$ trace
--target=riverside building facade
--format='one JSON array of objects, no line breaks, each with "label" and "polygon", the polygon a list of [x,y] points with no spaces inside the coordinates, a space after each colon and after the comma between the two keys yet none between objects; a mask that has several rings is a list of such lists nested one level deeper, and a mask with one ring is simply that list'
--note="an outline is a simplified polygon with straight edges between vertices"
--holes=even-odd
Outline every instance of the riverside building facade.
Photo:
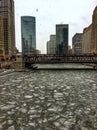
[{"label": "riverside building facade", "polygon": [[89,53],[90,54],[94,53],[97,54],[97,6],[96,6],[93,12],[92,18],[92,22],[91,25],[90,25],[86,28],[83,30],[83,34],[82,45],[82,50],[84,54]]},{"label": "riverside building facade", "polygon": [[60,24],[56,25],[56,54],[67,54],[68,52],[68,35],[69,25],[67,24]]},{"label": "riverside building facade", "polygon": [[3,21],[3,17],[0,17],[0,58],[4,58],[4,51],[5,53],[4,46],[4,34]]},{"label": "riverside building facade", "polygon": [[96,6],[93,12],[92,21],[92,37],[91,35],[92,39],[92,46],[91,49],[92,47],[92,52],[97,54],[97,6]]},{"label": "riverside building facade", "polygon": [[92,48],[93,50],[92,45],[92,23],[91,25],[83,30],[83,34],[82,45],[82,53],[85,54],[92,53]]},{"label": "riverside building facade", "polygon": [[77,33],[73,36],[72,41],[72,53],[74,54],[78,54],[76,55],[81,54],[82,54],[82,33]]},{"label": "riverside building facade", "polygon": [[15,26],[14,11],[14,1],[12,0],[0,0],[0,55],[1,59],[3,57],[4,59],[8,59],[13,55],[15,54],[15,48],[16,50],[15,45]]},{"label": "riverside building facade", "polygon": [[50,39],[47,43],[47,54],[56,54],[56,35],[50,35]]},{"label": "riverside building facade", "polygon": [[36,49],[36,22],[35,17],[29,16],[22,16],[21,19],[21,31],[22,45],[22,53],[25,54],[34,53]]}]

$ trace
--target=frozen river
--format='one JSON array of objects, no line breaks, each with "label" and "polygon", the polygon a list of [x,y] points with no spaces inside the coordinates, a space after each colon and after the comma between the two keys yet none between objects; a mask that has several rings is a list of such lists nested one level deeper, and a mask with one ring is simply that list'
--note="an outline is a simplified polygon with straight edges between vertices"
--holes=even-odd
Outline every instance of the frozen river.
[{"label": "frozen river", "polygon": [[81,70],[75,71],[71,70],[67,71],[46,71],[42,71],[37,70],[39,71],[21,72],[15,72],[5,76],[0,77],[0,130],[89,130],[93,130],[97,130],[97,71],[95,70],[87,71],[89,70]]}]

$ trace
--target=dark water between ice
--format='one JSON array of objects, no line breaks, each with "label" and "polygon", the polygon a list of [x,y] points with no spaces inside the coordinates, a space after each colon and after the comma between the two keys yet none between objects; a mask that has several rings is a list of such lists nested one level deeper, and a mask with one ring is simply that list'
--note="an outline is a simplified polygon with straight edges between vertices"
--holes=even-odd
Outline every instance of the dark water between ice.
[{"label": "dark water between ice", "polygon": [[97,129],[97,71],[80,70],[78,71],[65,71],[44,71],[40,70],[42,71],[19,72],[10,74],[6,76],[0,77],[0,130],[90,130],[89,127],[92,130]]}]

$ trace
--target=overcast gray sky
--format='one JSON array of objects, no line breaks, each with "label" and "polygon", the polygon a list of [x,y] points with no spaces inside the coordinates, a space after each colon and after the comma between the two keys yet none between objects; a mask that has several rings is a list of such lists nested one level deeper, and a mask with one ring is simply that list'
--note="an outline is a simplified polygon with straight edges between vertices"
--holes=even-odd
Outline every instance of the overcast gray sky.
[{"label": "overcast gray sky", "polygon": [[73,44],[72,43],[72,37],[73,37],[75,33],[82,33],[83,29],[84,28],[91,24],[93,11],[97,4],[97,0],[14,0],[15,2],[15,21],[16,39],[16,44],[17,48],[21,51],[21,21],[20,17],[25,15],[34,16],[36,17],[36,43],[37,49],[41,50],[42,54],[46,52],[46,43],[49,39],[49,37],[51,34],[55,34],[55,25],[58,24],[69,24],[69,45]]}]

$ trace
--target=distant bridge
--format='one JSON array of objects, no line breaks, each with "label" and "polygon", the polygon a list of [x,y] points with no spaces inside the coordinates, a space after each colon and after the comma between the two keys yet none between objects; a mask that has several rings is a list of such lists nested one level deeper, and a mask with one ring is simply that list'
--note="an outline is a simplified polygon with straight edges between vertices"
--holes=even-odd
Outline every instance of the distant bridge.
[{"label": "distant bridge", "polygon": [[47,64],[51,63],[49,64],[58,63],[90,63],[97,64],[97,54],[91,54],[77,55],[52,55],[48,54],[50,55],[46,54],[36,54],[38,55],[34,54],[31,54],[27,55],[23,55],[23,59],[26,64],[33,64],[37,63],[42,64],[49,63]]}]

